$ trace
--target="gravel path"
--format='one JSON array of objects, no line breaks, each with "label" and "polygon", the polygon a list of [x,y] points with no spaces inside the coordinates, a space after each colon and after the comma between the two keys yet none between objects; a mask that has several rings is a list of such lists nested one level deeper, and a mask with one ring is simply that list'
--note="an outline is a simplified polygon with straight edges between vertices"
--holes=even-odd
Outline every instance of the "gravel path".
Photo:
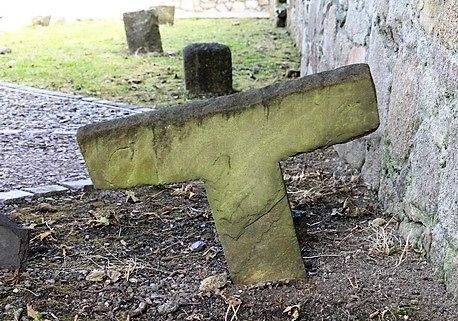
[{"label": "gravel path", "polygon": [[0,192],[18,188],[31,187],[55,183],[69,179],[79,179],[88,177],[76,140],[76,131],[80,126],[90,123],[127,116],[145,110],[133,106],[78,96],[52,92],[0,82]]}]

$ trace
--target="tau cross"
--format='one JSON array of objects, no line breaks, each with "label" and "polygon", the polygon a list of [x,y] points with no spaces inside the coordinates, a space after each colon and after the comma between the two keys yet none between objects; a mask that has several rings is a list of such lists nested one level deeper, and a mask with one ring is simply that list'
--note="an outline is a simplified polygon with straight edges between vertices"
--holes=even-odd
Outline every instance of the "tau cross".
[{"label": "tau cross", "polygon": [[197,180],[204,182],[219,238],[222,244],[232,278],[235,283],[247,283],[304,277],[304,267],[295,231],[279,162],[290,156],[348,141],[372,132],[379,126],[379,120],[374,85],[367,65],[357,64],[276,84],[264,88],[153,111],[116,120],[86,126],[78,130],[78,140],[92,179],[96,187],[108,189],[173,183]]}]

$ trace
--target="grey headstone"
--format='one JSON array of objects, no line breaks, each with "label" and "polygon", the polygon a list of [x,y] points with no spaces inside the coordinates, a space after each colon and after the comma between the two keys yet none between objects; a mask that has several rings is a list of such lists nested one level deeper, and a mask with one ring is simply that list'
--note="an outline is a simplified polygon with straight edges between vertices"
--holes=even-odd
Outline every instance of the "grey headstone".
[{"label": "grey headstone", "polygon": [[37,16],[32,18],[32,26],[49,26],[51,18],[51,16]]},{"label": "grey headstone", "polygon": [[9,204],[18,202],[22,201],[27,198],[30,198],[34,195],[31,193],[19,190],[10,190],[12,191],[4,192],[0,192],[0,203]]},{"label": "grey headstone", "polygon": [[124,13],[123,16],[124,23],[127,41],[130,52],[136,54],[140,53],[157,52],[161,53],[163,52],[161,39],[158,22],[158,18],[154,10],[150,9],[151,10],[146,10]]},{"label": "grey headstone", "polygon": [[276,18],[275,22],[276,26],[277,27],[281,28],[286,27],[287,21],[287,9],[285,8],[278,8],[276,12]]},{"label": "grey headstone", "polygon": [[24,190],[28,192],[33,193],[35,197],[50,196],[60,194],[69,190],[65,187],[58,185],[44,185],[46,186],[41,186],[30,188],[25,188]]},{"label": "grey headstone", "polygon": [[155,6],[150,9],[156,10],[155,11],[158,17],[158,24],[160,25],[167,24],[172,25],[174,24],[175,6],[168,6],[162,5],[164,6]]},{"label": "grey headstone", "polygon": [[10,48],[6,47],[0,47],[0,55],[9,54],[13,51]]},{"label": "grey headstone", "polygon": [[91,179],[80,179],[82,180],[78,180],[68,181],[60,183],[61,185],[66,187],[72,190],[77,190],[77,191],[81,190],[85,191],[89,190],[93,188],[93,185]]},{"label": "grey headstone", "polygon": [[232,83],[232,69],[231,52],[228,46],[216,43],[195,43],[185,47],[183,52],[184,60],[184,66],[185,82],[186,88],[191,94],[202,95],[210,94],[221,95],[228,94],[233,92]]},{"label": "grey headstone", "polygon": [[29,231],[20,227],[13,221],[4,215],[0,215],[0,267],[10,269],[18,269],[22,267],[26,259],[29,237]]}]

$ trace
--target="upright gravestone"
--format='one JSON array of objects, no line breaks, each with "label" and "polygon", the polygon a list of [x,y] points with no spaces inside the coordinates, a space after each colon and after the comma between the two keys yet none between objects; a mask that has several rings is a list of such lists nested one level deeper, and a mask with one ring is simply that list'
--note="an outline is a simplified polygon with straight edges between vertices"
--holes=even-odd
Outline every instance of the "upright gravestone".
[{"label": "upright gravestone", "polygon": [[0,214],[0,268],[15,269],[20,269],[25,261],[28,247],[29,235],[28,230],[21,228],[14,222],[5,216]]},{"label": "upright gravestone", "polygon": [[273,18],[276,27],[286,27],[287,23],[287,15],[288,7],[287,0],[273,0],[272,2],[271,0],[270,12],[271,18]]},{"label": "upright gravestone", "polygon": [[51,16],[37,16],[32,18],[32,26],[42,26],[44,27],[49,26],[51,18]]},{"label": "upright gravestone", "polygon": [[166,24],[170,25],[174,25],[175,7],[176,6],[167,6],[164,5],[160,6],[155,6],[150,9],[156,10],[155,11],[158,17],[158,24],[161,25]]},{"label": "upright gravestone", "polygon": [[78,140],[92,179],[97,188],[126,188],[143,185],[156,185],[203,179],[220,241],[223,246],[233,281],[237,283],[244,283],[304,277],[304,267],[296,237],[279,161],[289,156],[323,147],[345,142],[373,131],[378,127],[379,121],[374,85],[367,65],[359,64],[276,84],[260,89],[150,112],[121,119],[83,127],[78,130]]},{"label": "upright gravestone", "polygon": [[124,13],[123,18],[129,51],[134,54],[142,53],[155,52],[161,53],[163,51],[157,16],[155,10],[149,9],[151,10],[146,10]]},{"label": "upright gravestone", "polygon": [[233,92],[232,83],[232,67],[231,52],[228,46],[216,43],[195,43],[184,47],[183,56],[185,83],[186,88],[191,94],[200,95],[221,95],[228,94]]}]

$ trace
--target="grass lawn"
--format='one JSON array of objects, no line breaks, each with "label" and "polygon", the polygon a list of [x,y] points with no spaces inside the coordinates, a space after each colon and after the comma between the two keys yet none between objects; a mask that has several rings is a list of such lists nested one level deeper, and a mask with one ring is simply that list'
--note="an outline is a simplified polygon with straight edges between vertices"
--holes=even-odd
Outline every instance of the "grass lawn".
[{"label": "grass lawn", "polygon": [[287,69],[298,69],[299,55],[290,38],[284,29],[273,29],[271,21],[264,19],[183,19],[176,21],[175,26],[161,26],[162,40],[165,54],[160,56],[149,55],[139,56],[129,55],[127,49],[122,21],[113,20],[101,21],[80,21],[47,27],[28,27],[16,32],[0,33],[0,46],[6,46],[12,49],[12,53],[0,56],[0,80],[29,85],[41,88],[70,92],[148,106],[166,106],[184,102],[189,99],[184,88],[182,61],[182,49],[188,44],[195,42],[219,42],[227,45],[232,49],[234,84],[236,91],[262,87],[283,78]]}]

